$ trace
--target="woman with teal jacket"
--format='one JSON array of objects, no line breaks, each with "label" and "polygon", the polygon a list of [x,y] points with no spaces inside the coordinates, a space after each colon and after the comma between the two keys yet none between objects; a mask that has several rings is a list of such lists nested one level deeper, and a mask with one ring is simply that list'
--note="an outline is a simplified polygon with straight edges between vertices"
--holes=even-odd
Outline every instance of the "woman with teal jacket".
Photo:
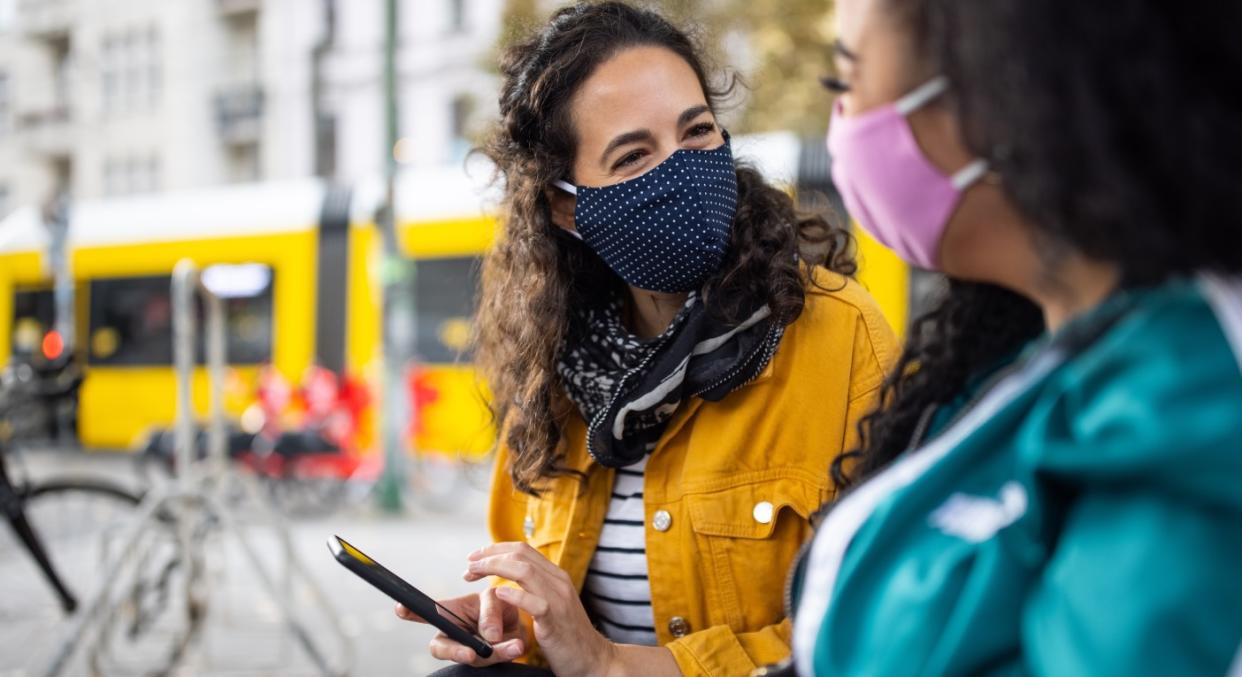
[{"label": "woman with teal jacket", "polygon": [[864,422],[861,448],[836,470],[853,486],[824,516],[791,581],[795,668],[805,675],[1043,674],[1048,675],[1225,675],[1242,645],[1242,82],[1242,10],[1237,2],[1124,0],[837,0],[837,73],[825,83],[840,94],[828,134],[835,180],[853,217],[912,264],[944,272],[949,280],[940,305],[914,324],[904,356],[883,392],[883,408]]}]

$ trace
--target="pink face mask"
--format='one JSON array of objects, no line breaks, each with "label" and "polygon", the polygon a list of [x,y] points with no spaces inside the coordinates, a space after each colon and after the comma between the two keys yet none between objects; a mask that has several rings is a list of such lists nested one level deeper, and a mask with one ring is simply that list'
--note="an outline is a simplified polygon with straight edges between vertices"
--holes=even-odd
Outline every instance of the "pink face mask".
[{"label": "pink face mask", "polygon": [[945,92],[949,86],[946,77],[937,77],[893,103],[850,117],[842,116],[840,102],[835,106],[827,139],[828,149],[832,157],[832,177],[851,215],[874,237],[909,263],[927,269],[936,269],[940,242],[963,191],[987,173],[987,162],[977,159],[950,177],[945,175],[926,158],[915,138],[906,117]]}]

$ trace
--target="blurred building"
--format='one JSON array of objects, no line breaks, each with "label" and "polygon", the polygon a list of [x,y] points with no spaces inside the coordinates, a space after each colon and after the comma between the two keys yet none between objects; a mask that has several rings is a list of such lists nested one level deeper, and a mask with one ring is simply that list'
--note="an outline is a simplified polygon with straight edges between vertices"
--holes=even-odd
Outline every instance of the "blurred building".
[{"label": "blurred building", "polygon": [[[462,161],[480,122],[495,117],[498,80],[493,76],[495,43],[501,29],[503,0],[399,0],[400,46],[398,58],[400,128],[403,138],[395,150],[401,163],[418,168]],[[325,61],[323,110],[335,138],[331,175],[347,179],[380,172],[385,154],[384,141],[381,45],[383,38],[383,0],[337,0],[335,24],[329,54]]]},{"label": "blurred building", "polygon": [[[216,184],[319,175],[347,181],[380,172],[387,150],[383,140],[382,56],[384,0],[0,0],[0,217],[17,205],[42,202],[60,190],[80,199],[182,189]],[[486,65],[500,27],[501,0],[400,0],[398,71],[403,139],[397,150],[402,163],[423,167],[460,160],[468,147],[467,135],[495,107],[495,81]]]}]

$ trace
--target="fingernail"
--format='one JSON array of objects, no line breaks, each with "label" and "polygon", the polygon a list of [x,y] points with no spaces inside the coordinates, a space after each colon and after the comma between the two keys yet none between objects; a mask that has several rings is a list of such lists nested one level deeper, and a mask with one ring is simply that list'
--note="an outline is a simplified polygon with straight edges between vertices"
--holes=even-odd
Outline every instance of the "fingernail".
[{"label": "fingernail", "polygon": [[472,656],[470,651],[464,649],[457,652],[458,661],[462,663],[470,663],[472,660]]},{"label": "fingernail", "polygon": [[522,655],[522,649],[519,645],[514,645],[509,647],[504,651],[504,655],[509,658],[516,658]]},{"label": "fingernail", "polygon": [[502,598],[506,598],[510,596],[511,592],[510,588],[503,586],[499,586],[494,588],[493,588],[496,595]]},{"label": "fingernail", "polygon": [[478,550],[473,551],[468,555],[467,559],[472,560],[476,559],[480,556],[482,551],[481,549],[476,549]]}]

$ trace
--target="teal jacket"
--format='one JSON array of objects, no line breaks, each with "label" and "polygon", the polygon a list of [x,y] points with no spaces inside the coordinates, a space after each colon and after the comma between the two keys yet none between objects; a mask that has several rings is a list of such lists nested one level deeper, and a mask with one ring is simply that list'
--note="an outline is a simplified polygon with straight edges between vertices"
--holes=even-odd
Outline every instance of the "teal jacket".
[{"label": "teal jacket", "polygon": [[1122,294],[1030,348],[979,390],[972,403],[935,417],[942,423],[919,447],[843,498],[828,514],[793,577],[795,665],[803,675],[1041,674],[1046,675],[1225,675],[1242,644],[1242,307],[1242,283],[1208,278]]}]

